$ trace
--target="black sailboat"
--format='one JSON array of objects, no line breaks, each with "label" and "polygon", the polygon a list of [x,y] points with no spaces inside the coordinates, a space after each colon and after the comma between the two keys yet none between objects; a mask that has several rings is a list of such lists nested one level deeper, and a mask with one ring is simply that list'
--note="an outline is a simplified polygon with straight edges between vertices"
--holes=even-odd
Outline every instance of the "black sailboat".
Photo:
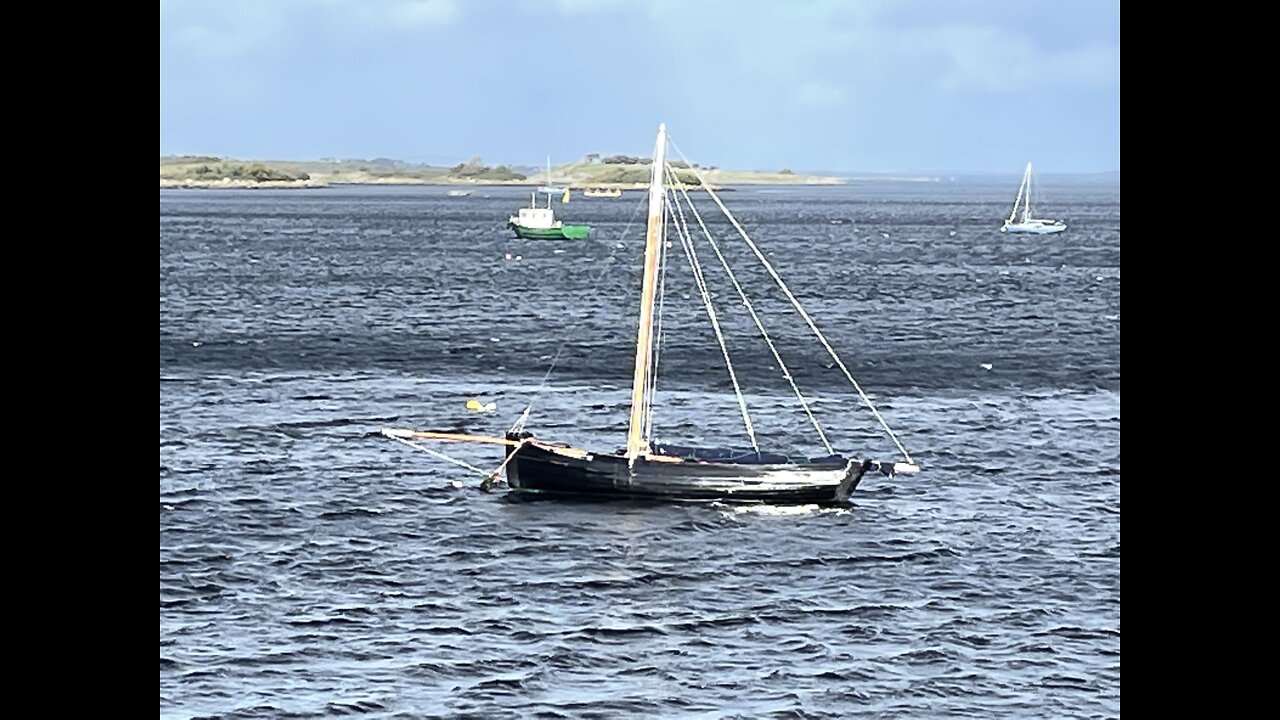
[{"label": "black sailboat", "polygon": [[[505,445],[505,461],[489,476],[496,477],[505,470],[508,487],[517,493],[534,495],[691,501],[836,505],[845,503],[866,472],[879,471],[885,475],[912,474],[920,470],[813,321],[711,187],[703,187],[750,248],[851,383],[900,452],[901,462],[886,462],[843,455],[834,450],[792,378],[755,311],[673,169],[666,162],[667,137],[664,125],[660,125],[653,158],[648,204],[648,217],[628,435],[626,450],[599,453],[539,438],[523,429],[528,410],[505,437],[482,436],[386,428],[382,434],[479,472],[486,472],[421,445],[420,440],[466,441]],[[651,425],[655,351],[655,308],[668,221],[675,227],[722,350],[752,446],[750,450],[686,447],[653,442]],[[687,218],[679,201],[680,195],[720,261],[828,453],[818,457],[795,457],[760,451],[693,247]]]}]

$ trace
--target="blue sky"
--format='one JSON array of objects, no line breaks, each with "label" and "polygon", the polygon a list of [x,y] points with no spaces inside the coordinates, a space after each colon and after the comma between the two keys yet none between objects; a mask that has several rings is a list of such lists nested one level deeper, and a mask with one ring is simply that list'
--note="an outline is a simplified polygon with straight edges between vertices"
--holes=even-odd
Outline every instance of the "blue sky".
[{"label": "blue sky", "polygon": [[735,168],[897,172],[929,171],[1018,173],[1028,159],[1046,173],[1110,171],[1120,168],[1120,21],[1118,0],[411,0],[160,0],[160,152],[279,159],[387,157],[446,165],[480,155],[486,162],[542,165],[548,153],[559,164],[591,152],[649,154],[660,121],[692,161]]}]

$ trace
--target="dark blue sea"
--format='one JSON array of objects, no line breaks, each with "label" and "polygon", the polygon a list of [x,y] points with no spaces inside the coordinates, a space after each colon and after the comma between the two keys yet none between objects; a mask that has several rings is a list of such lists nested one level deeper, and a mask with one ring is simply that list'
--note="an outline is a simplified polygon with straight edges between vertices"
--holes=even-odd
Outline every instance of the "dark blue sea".
[{"label": "dark blue sea", "polygon": [[[856,182],[840,187],[740,188],[721,195],[818,324],[924,472],[914,476],[867,475],[848,509],[511,501],[501,487],[485,493],[479,474],[377,435],[384,425],[501,435],[530,405],[527,428],[543,438],[607,452],[625,445],[644,225],[643,193],[553,205],[561,220],[594,228],[589,241],[526,241],[513,238],[504,221],[530,198],[524,188],[476,188],[470,197],[448,197],[440,187],[341,187],[313,190],[160,191],[160,716],[167,717],[757,718],[1116,717],[1120,715],[1120,201],[1118,184],[1045,184],[1037,214],[1066,220],[1065,234],[1001,235],[1018,180],[1006,182]],[[656,438],[677,444],[748,445],[723,357],[678,242],[668,252],[654,424]],[[838,452],[887,460],[901,459],[842,374],[706,197],[695,202]],[[708,244],[699,238],[698,255],[762,449],[825,454]],[[485,471],[500,464],[501,447],[432,446]],[[470,398],[497,405],[491,414],[468,411]]]}]

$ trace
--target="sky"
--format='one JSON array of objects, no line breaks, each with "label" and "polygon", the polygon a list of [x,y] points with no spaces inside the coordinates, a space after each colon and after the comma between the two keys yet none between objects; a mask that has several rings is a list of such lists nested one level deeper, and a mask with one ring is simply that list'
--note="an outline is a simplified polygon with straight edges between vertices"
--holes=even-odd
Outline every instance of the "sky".
[{"label": "sky", "polygon": [[737,169],[860,172],[963,172],[1017,174],[1028,160],[1044,173],[1101,172],[1120,169],[1120,0],[402,0],[160,0],[160,155],[203,154],[250,159],[389,158],[443,165],[478,157],[491,164],[543,165],[548,154],[557,165],[591,153],[649,155],[660,121],[691,162]]}]

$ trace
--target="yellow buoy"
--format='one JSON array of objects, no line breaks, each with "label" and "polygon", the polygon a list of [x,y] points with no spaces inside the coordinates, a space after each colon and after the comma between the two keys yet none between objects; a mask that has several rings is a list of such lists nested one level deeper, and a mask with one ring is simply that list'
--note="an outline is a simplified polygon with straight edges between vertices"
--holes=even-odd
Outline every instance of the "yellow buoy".
[{"label": "yellow buoy", "polygon": [[485,404],[474,398],[466,400],[466,407],[469,411],[476,412],[493,412],[496,408],[496,403],[492,402]]}]

